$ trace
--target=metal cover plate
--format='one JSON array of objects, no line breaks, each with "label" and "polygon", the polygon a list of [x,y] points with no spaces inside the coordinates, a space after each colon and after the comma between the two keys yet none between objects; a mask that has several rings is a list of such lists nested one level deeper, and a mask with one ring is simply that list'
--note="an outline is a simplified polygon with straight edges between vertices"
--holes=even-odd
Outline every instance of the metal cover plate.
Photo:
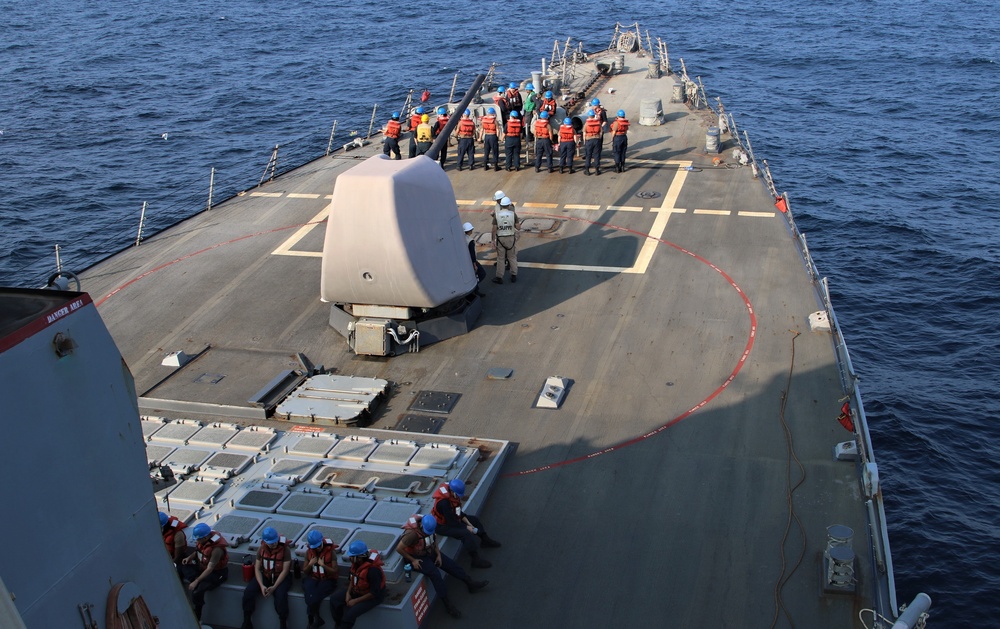
[{"label": "metal cover plate", "polygon": [[408,414],[401,417],[393,429],[395,430],[402,431],[425,434],[438,434],[446,421],[445,417],[432,417],[412,414]]},{"label": "metal cover plate", "polygon": [[270,526],[276,529],[279,535],[285,536],[290,544],[294,544],[297,540],[305,528],[306,524],[297,522],[293,522],[281,519],[270,518],[262,524],[262,528],[258,530],[255,535],[257,542],[256,546],[259,546],[259,537],[264,527]]},{"label": "metal cover plate", "polygon": [[419,392],[409,407],[413,411],[446,414],[451,412],[461,396],[461,393],[454,393],[424,390]]},{"label": "metal cover plate", "polygon": [[345,548],[347,539],[356,529],[353,527],[346,527],[332,526],[324,524],[310,526],[309,530],[317,530],[321,532],[325,538],[332,540],[339,548]]},{"label": "metal cover plate", "polygon": [[366,517],[365,522],[369,524],[401,527],[411,515],[420,511],[420,505],[403,502],[380,501]]},{"label": "metal cover plate", "polygon": [[248,455],[232,453],[217,453],[202,465],[203,468],[212,468],[229,471],[232,476],[238,474],[251,462],[251,457]]},{"label": "metal cover plate", "polygon": [[306,461],[295,459],[276,459],[268,473],[268,476],[283,476],[300,480],[308,476],[319,463],[315,461]]},{"label": "metal cover plate", "polygon": [[188,469],[198,469],[213,452],[210,450],[186,448],[178,448],[165,459],[164,458],[163,464],[167,465],[176,471]]},{"label": "metal cover plate", "polygon": [[144,438],[148,439],[157,431],[161,429],[165,424],[164,422],[156,421],[150,421],[142,420],[140,423]]},{"label": "metal cover plate", "polygon": [[408,464],[412,467],[425,467],[446,470],[451,468],[455,463],[461,453],[457,447],[450,445],[440,444],[424,445],[414,456]]},{"label": "metal cover plate", "polygon": [[227,448],[235,448],[249,450],[258,451],[275,440],[277,436],[276,431],[268,429],[256,429],[252,428],[242,430],[225,444]]},{"label": "metal cover plate", "polygon": [[277,415],[309,420],[315,418],[329,420],[337,420],[349,423],[356,420],[366,411],[370,414],[379,404],[388,389],[388,381],[382,379],[320,374],[308,378],[277,406]]},{"label": "metal cover plate", "polygon": [[283,491],[254,489],[249,491],[236,501],[236,505],[240,508],[256,511],[270,512],[274,512],[276,505],[282,501],[288,493]]},{"label": "metal cover plate", "polygon": [[307,436],[302,438],[289,448],[289,453],[294,454],[308,456],[325,457],[338,441],[338,437],[312,436]]},{"label": "metal cover plate", "polygon": [[322,512],[320,516],[324,519],[338,520],[343,521],[361,523],[376,504],[374,500],[355,498],[344,496],[336,496]]},{"label": "metal cover plate", "polygon": [[286,498],[277,509],[277,513],[285,515],[295,515],[305,517],[314,518],[318,517],[320,512],[325,508],[331,497],[327,495],[315,494],[293,493]]},{"label": "metal cover plate", "polygon": [[351,437],[351,438],[340,440],[327,456],[332,459],[339,459],[362,462],[367,461],[368,457],[377,446],[377,442],[374,438],[364,437]]},{"label": "metal cover plate", "polygon": [[228,425],[220,426],[206,426],[193,435],[188,440],[189,444],[210,446],[215,447],[221,447],[238,433],[236,426]]},{"label": "metal cover plate", "polygon": [[146,452],[147,462],[151,464],[158,465],[174,451],[175,447],[171,446],[147,445]]},{"label": "metal cover plate", "polygon": [[184,444],[190,437],[201,429],[200,425],[193,424],[171,423],[167,423],[151,437],[156,440]]},{"label": "metal cover plate", "polygon": [[215,530],[225,535],[229,535],[249,538],[254,530],[256,530],[263,518],[251,516],[231,514],[227,514],[221,518],[211,527]]},{"label": "metal cover plate", "polygon": [[225,486],[212,482],[204,482],[192,480],[184,480],[174,487],[173,491],[169,491],[169,499],[173,502],[182,502],[198,504],[207,504],[210,499],[222,491]]},{"label": "metal cover plate", "polygon": [[[398,534],[361,528],[356,530],[345,543],[347,546],[356,539],[360,539],[366,542],[367,546],[378,550],[384,556],[388,556],[390,552],[394,549],[400,537],[402,532]],[[340,562],[346,566],[347,559],[341,555]]]},{"label": "metal cover plate", "polygon": [[405,466],[417,451],[417,443],[410,441],[404,441],[402,442],[382,442],[368,458],[368,462],[373,463],[381,463],[390,465]]}]

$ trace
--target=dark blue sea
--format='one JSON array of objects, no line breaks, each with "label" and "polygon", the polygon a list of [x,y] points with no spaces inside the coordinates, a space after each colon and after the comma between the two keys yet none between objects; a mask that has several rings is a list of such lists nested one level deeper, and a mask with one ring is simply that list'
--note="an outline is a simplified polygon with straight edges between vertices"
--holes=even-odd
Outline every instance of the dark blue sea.
[{"label": "dark blue sea", "polygon": [[630,1],[561,3],[484,0],[474,3],[434,0],[389,6],[369,0],[274,2],[252,0],[147,2],[0,0],[0,285],[38,286],[54,269],[57,243],[65,269],[79,269],[135,241],[142,204],[147,201],[146,233],[155,232],[204,207],[213,167],[217,199],[257,184],[277,144],[280,170],[324,154],[336,120],[335,146],[367,131],[373,104],[380,105],[379,121],[403,104],[407,90],[429,88],[437,101],[446,98],[456,71],[463,87],[495,60],[501,80],[522,79],[551,52],[554,39],[574,36],[592,50],[607,47],[614,22],[635,23],[667,42],[674,63],[680,56],[748,133],[758,155],[767,159],[779,189],[786,192],[820,270],[830,281],[834,303],[860,375],[883,483],[900,601],[926,590],[934,600],[932,627],[997,627],[1000,610],[1000,465],[1000,326],[997,322],[1000,258],[1000,14],[989,0],[816,0],[807,3]]}]

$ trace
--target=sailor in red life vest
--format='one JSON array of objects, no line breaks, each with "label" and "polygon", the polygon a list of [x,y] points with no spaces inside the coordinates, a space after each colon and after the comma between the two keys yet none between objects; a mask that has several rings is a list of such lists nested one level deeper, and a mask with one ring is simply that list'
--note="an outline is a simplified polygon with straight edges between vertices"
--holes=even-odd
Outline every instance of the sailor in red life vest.
[{"label": "sailor in red life vest", "polygon": [[401,134],[401,123],[399,122],[400,112],[393,112],[390,120],[388,121],[384,130],[383,155],[394,154],[396,160],[401,159],[401,155],[398,141]]},{"label": "sailor in red life vest", "polygon": [[543,110],[534,124],[535,146],[535,171],[539,173],[543,157],[547,160],[548,171],[553,173],[552,136],[552,132],[549,122],[549,113]]},{"label": "sailor in red life vest", "polygon": [[627,138],[627,134],[629,127],[629,122],[625,116],[625,110],[618,110],[617,117],[611,125],[611,130],[613,138],[613,158],[615,163],[616,171],[620,173],[625,172],[625,155],[628,143]]},{"label": "sailor in red life vest", "polygon": [[250,581],[245,588],[242,600],[243,622],[241,629],[253,629],[251,620],[258,596],[273,597],[274,607],[279,619],[281,629],[287,629],[287,619],[289,614],[288,593],[292,580],[291,569],[291,553],[286,538],[282,536],[272,527],[265,527],[262,532],[261,541],[254,564],[255,579]]},{"label": "sailor in red life vest", "polygon": [[468,155],[470,163],[470,170],[474,170],[476,166],[475,161],[474,139],[475,135],[475,124],[471,118],[471,110],[466,109],[463,114],[459,122],[457,130],[458,142],[458,171],[463,170],[466,155]]},{"label": "sailor in red life vest", "polygon": [[543,96],[543,100],[539,109],[539,113],[543,112],[543,111],[548,113],[550,117],[556,116],[557,104],[551,91],[546,91]]},{"label": "sailor in red life vest", "polygon": [[418,515],[411,516],[403,526],[404,532],[396,548],[396,552],[412,565],[413,569],[427,576],[433,585],[448,614],[456,618],[461,617],[461,613],[448,598],[447,587],[441,572],[442,570],[465,583],[470,593],[475,593],[487,585],[489,581],[475,581],[449,556],[440,552],[435,533],[438,523],[432,514],[422,516]]},{"label": "sailor in red life vest", "polygon": [[[436,139],[444,130],[450,117],[446,107],[440,106],[437,110],[437,118],[433,128],[433,137]],[[447,150],[450,143],[450,137],[443,144],[439,156],[439,162],[443,169],[447,159]]]},{"label": "sailor in red life vest", "polygon": [[578,135],[572,124],[571,118],[566,117],[563,122],[558,131],[560,163],[560,172],[563,173],[568,165],[570,174],[575,173],[573,164],[579,139]]},{"label": "sailor in red life vest", "polygon": [[350,574],[347,585],[341,587],[331,596],[331,608],[336,629],[350,629],[360,616],[381,604],[385,597],[385,587],[386,581],[383,569],[383,561],[377,550],[369,549],[363,540],[354,540],[349,546],[345,555],[351,562]]},{"label": "sailor in red life vest", "polygon": [[302,587],[307,610],[307,617],[310,629],[324,624],[321,617],[320,608],[322,601],[336,590],[339,571],[335,553],[337,546],[332,540],[325,538],[320,531],[314,529],[309,532],[307,539],[308,548],[303,569]]},{"label": "sailor in red life vest", "polygon": [[585,146],[585,175],[590,175],[590,169],[592,161],[596,168],[596,176],[601,174],[600,164],[603,140],[603,136],[601,123],[595,111],[592,109],[587,112],[588,116],[583,129],[583,135]]},{"label": "sailor in red life vest", "polygon": [[484,168],[488,169],[490,165],[490,156],[493,156],[492,164],[495,171],[500,171],[499,162],[499,140],[502,135],[502,130],[496,118],[496,108],[490,107],[481,121],[480,141],[483,143],[484,159]]},{"label": "sailor in red life vest", "polygon": [[505,147],[506,159],[505,163],[507,171],[511,171],[512,167],[519,172],[520,166],[521,136],[523,129],[521,121],[517,112],[512,112],[505,126]]},{"label": "sailor in red life vest", "polygon": [[174,516],[169,516],[163,512],[159,512],[159,519],[161,527],[161,531],[167,552],[176,565],[180,565],[186,555],[187,548],[186,541],[186,534],[182,531],[187,528],[186,524]]},{"label": "sailor in red life vest", "polygon": [[493,96],[493,98],[495,105],[501,116],[501,124],[505,127],[509,118],[510,109],[509,102],[506,97],[506,92],[502,89]]},{"label": "sailor in red life vest", "polygon": [[508,105],[510,111],[517,111],[519,116],[523,121],[523,101],[517,82],[510,82],[505,94]]},{"label": "sailor in red life vest", "polygon": [[409,126],[408,130],[410,134],[409,154],[408,154],[409,158],[414,158],[417,154],[417,129],[422,121],[422,117],[425,113],[424,107],[417,107],[410,116],[409,121]]},{"label": "sailor in red life vest", "polygon": [[465,483],[460,478],[441,485],[433,494],[435,501],[431,512],[438,524],[437,534],[461,540],[465,551],[470,555],[472,568],[489,568],[491,563],[479,556],[479,546],[490,548],[499,548],[501,544],[489,536],[482,522],[478,517],[464,512],[462,508],[462,499],[465,494]]},{"label": "sailor in red life vest", "polygon": [[200,620],[205,601],[205,593],[220,586],[228,577],[228,544],[223,536],[204,523],[199,523],[192,528],[192,536],[196,544],[195,552],[182,560],[182,571],[185,579],[190,581],[188,588],[191,592],[196,620]]},{"label": "sailor in red life vest", "polygon": [[602,132],[607,130],[607,112],[601,105],[599,99],[593,98],[590,104],[601,123],[602,127]]}]

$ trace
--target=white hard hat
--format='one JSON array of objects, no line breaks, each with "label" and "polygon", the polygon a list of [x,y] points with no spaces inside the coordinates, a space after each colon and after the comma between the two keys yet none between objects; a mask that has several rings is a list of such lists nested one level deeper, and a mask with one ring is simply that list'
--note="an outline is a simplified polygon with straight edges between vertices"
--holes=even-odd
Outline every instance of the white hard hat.
[{"label": "white hard hat", "polygon": [[499,201],[503,198],[505,197],[505,193],[501,190],[497,190],[494,195],[493,197],[494,201]]},{"label": "white hard hat", "polygon": [[474,227],[471,223],[467,222],[466,221],[463,225],[463,231],[467,233],[468,232],[473,231]]},{"label": "white hard hat", "polygon": [[508,197],[504,196],[500,201],[500,205],[503,207],[506,207],[511,205],[511,201]]}]

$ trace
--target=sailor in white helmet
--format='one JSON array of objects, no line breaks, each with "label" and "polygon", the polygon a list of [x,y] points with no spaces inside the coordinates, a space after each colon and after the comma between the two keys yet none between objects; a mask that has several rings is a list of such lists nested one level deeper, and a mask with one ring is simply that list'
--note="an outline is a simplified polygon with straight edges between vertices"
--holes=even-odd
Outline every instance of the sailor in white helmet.
[{"label": "sailor in white helmet", "polygon": [[516,253],[517,241],[519,237],[520,221],[516,214],[514,206],[509,198],[505,196],[499,202],[500,208],[494,212],[492,227],[492,240],[497,253],[496,275],[492,281],[498,284],[502,284],[506,269],[509,265],[511,275],[510,279],[512,283],[517,281],[517,266]]},{"label": "sailor in white helmet", "polygon": [[502,190],[498,190],[493,194],[493,199],[496,205],[493,210],[494,213],[500,210],[500,202],[506,195]]}]

